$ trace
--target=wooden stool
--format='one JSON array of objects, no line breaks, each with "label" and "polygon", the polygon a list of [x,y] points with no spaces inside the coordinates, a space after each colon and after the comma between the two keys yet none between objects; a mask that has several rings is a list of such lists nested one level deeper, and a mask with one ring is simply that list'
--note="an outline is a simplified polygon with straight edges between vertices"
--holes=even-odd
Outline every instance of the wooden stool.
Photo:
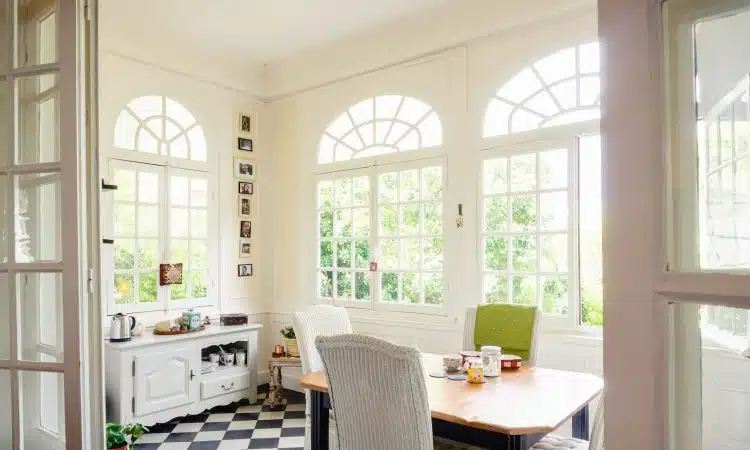
[{"label": "wooden stool", "polygon": [[264,401],[264,405],[268,405],[273,410],[281,409],[284,405],[283,398],[282,371],[282,367],[301,367],[301,361],[300,357],[272,357],[268,359],[269,378],[270,376],[269,391],[266,400]]}]

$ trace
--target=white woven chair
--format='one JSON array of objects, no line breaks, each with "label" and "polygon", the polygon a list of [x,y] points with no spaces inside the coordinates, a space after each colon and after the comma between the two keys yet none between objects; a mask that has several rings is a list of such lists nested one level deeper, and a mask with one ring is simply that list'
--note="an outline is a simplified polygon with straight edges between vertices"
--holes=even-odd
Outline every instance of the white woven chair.
[{"label": "white woven chair", "polygon": [[568,438],[552,435],[546,436],[539,442],[533,446],[530,450],[604,450],[603,435],[604,424],[603,417],[604,410],[603,397],[597,408],[593,422],[590,441],[572,438]]},{"label": "white woven chair", "polygon": [[[317,336],[328,336],[352,333],[352,328],[348,313],[345,308],[326,305],[316,305],[311,307],[305,312],[294,312],[293,317],[293,324],[300,353],[303,374],[325,370],[318,351],[315,346],[315,340]],[[311,450],[311,406],[309,390],[305,390],[306,398],[306,411],[305,450]],[[329,436],[330,448],[335,449],[336,422],[332,411],[330,415]]]},{"label": "white woven chair", "polygon": [[327,371],[330,399],[337,414],[338,442],[339,450],[430,450],[465,449],[470,447],[455,442],[438,439],[433,444],[432,424],[420,352],[414,348],[398,346],[369,336],[350,334],[330,337],[317,337],[316,344]]},{"label": "white woven chair", "polygon": [[[463,349],[466,350],[476,350],[474,339],[477,306],[469,306],[466,311],[464,330]],[[528,366],[535,366],[537,360],[538,344],[538,333],[541,316],[541,311],[538,307],[534,323],[534,329],[532,333],[532,338],[531,347],[529,353],[529,360],[525,362]]]}]

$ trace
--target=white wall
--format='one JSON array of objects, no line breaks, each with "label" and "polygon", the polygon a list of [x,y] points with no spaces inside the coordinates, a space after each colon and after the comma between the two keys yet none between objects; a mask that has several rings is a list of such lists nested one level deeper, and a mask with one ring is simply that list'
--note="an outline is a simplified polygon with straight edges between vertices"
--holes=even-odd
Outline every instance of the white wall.
[{"label": "white wall", "polygon": [[[264,140],[263,123],[265,105],[250,94],[218,86],[201,80],[102,51],[100,58],[100,144],[102,176],[107,177],[107,153],[112,147],[115,121],[121,109],[132,99],[145,95],[165,95],[179,102],[193,114],[205,133],[208,151],[218,153],[216,164],[218,172],[216,190],[217,194],[219,238],[219,305],[221,312],[235,312],[256,313],[267,311],[272,305],[266,299],[270,299],[273,287],[270,266],[258,262],[272,259],[272,244],[269,238],[272,228],[271,215],[268,211],[273,203],[273,191],[270,187],[273,179],[273,156]],[[258,177],[253,198],[253,254],[250,262],[254,263],[255,277],[240,278],[236,277],[239,252],[239,220],[237,214],[238,202],[237,198],[238,180],[233,178],[233,156],[247,157],[247,153],[232,150],[237,148],[237,125],[239,112],[254,114],[258,131],[254,136],[255,151],[252,157],[258,163]],[[158,313],[139,316],[148,322],[162,319],[163,314]],[[105,228],[105,235],[113,231]]]}]

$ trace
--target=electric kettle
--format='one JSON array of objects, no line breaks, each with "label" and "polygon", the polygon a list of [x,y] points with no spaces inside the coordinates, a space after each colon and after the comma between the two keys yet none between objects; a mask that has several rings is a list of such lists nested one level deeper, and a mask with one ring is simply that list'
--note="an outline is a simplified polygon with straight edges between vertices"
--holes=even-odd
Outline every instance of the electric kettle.
[{"label": "electric kettle", "polygon": [[131,340],[131,331],[135,328],[136,321],[134,317],[120,313],[116,313],[112,318],[109,334],[110,334],[110,342],[123,342]]}]

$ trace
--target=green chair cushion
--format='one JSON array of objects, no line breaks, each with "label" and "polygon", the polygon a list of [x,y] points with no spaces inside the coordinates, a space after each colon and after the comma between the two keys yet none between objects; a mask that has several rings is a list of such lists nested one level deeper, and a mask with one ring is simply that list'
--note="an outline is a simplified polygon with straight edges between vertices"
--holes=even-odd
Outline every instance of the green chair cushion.
[{"label": "green chair cushion", "polygon": [[476,350],[480,350],[483,345],[493,345],[502,347],[502,354],[511,354],[520,356],[524,360],[528,360],[530,355],[536,317],[537,307],[530,306],[503,304],[478,305],[476,312],[474,335]]}]

